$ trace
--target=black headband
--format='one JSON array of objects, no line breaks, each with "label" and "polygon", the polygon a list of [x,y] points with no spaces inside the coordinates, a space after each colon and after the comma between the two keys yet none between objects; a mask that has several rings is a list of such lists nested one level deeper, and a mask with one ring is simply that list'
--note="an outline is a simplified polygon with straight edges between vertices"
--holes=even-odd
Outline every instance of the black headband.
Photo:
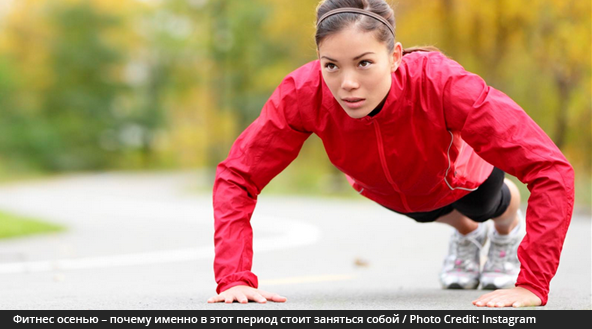
[{"label": "black headband", "polygon": [[355,8],[345,7],[347,8],[340,8],[329,11],[320,18],[317,23],[317,29],[323,21],[327,18],[336,14],[345,13],[355,13],[365,15],[373,18],[381,22],[388,27],[392,34],[395,35],[394,29],[392,25],[383,17],[373,12],[366,10]]}]

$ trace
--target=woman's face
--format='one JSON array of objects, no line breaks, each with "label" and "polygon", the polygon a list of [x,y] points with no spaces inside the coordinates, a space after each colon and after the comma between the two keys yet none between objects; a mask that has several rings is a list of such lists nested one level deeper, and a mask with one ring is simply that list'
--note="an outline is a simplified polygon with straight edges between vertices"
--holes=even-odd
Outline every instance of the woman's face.
[{"label": "woman's face", "polygon": [[366,32],[360,31],[354,27],[349,27],[324,39],[319,45],[318,50],[323,79],[338,102],[348,115],[353,118],[361,118],[367,115],[382,102],[390,89],[392,81],[392,73],[398,68],[402,54],[401,43],[396,43],[394,51],[390,53],[385,43],[378,41],[373,32]]}]

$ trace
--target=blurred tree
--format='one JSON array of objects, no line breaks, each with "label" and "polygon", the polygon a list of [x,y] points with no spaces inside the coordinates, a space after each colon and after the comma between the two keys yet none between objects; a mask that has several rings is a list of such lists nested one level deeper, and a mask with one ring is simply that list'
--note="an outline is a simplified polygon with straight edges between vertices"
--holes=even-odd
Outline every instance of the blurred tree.
[{"label": "blurred tree", "polygon": [[[0,149],[12,161],[23,159],[37,167],[48,170],[103,169],[113,167],[146,167],[152,163],[155,135],[163,127],[164,88],[170,88],[166,61],[153,54],[166,47],[152,44],[138,36],[137,27],[128,23],[137,19],[134,9],[142,14],[146,13],[137,1],[94,0],[90,1],[35,1],[25,0],[13,6],[0,39],[0,53],[4,53],[14,63],[20,83],[13,96],[16,100],[10,108],[5,107],[0,122],[5,124],[5,139],[0,142]],[[149,53],[152,57],[143,62],[134,57],[138,53]],[[129,161],[137,149],[140,161]]]},{"label": "blurred tree", "polygon": [[96,9],[86,2],[82,2],[71,5],[67,4],[54,5],[49,12],[49,18],[55,30],[55,35],[50,44],[50,59],[49,64],[53,72],[53,82],[42,96],[44,101],[40,118],[43,123],[33,129],[40,131],[40,135],[34,134],[33,144],[41,162],[56,170],[98,169],[107,167],[113,154],[101,146],[101,137],[106,130],[116,128],[118,123],[114,115],[113,104],[118,91],[125,86],[112,76],[115,65],[121,64],[122,55],[113,47],[106,43],[102,36],[104,30],[115,27],[120,22],[111,16],[101,15]]},{"label": "blurred tree", "polygon": [[41,102],[38,96],[50,83],[50,71],[47,64],[48,60],[48,41],[51,31],[43,18],[43,3],[38,2],[39,6],[35,6],[30,0],[16,3],[12,3],[11,12],[3,12],[4,16],[0,24],[0,50],[3,67],[4,93],[6,93],[0,108],[0,148],[2,164],[8,166],[22,166],[25,171],[30,167],[43,167],[36,163],[36,157],[32,150],[29,128],[35,124],[36,118]]},{"label": "blurred tree", "polygon": [[100,138],[104,131],[116,125],[112,110],[112,104],[117,92],[123,86],[110,76],[114,66],[118,64],[121,57],[116,49],[109,46],[101,36],[102,32],[117,25],[117,21],[111,17],[101,15],[86,2],[74,3],[49,3],[25,1],[15,8],[15,15],[5,32],[9,35],[5,44],[12,59],[18,66],[23,77],[19,90],[15,92],[17,101],[3,111],[3,120],[7,133],[1,147],[9,157],[27,159],[38,167],[51,170],[70,170],[106,168],[111,162],[112,153],[101,147]]},{"label": "blurred tree", "polygon": [[568,0],[539,0],[526,2],[505,0],[483,1],[436,0],[422,0],[413,2],[401,2],[397,4],[398,36],[404,45],[431,44],[438,46],[447,54],[468,69],[480,75],[492,86],[506,93],[520,104],[525,110],[547,133],[575,165],[589,175],[591,170],[590,150],[592,141],[589,124],[591,115],[590,101],[591,13],[591,3],[586,1]]},{"label": "blurred tree", "polygon": [[[166,167],[213,167],[226,156],[231,144],[242,130],[256,118],[265,102],[285,75],[316,57],[314,40],[316,0],[289,1],[271,0],[169,0],[165,1],[127,0],[17,0],[2,8],[0,26],[0,162],[53,170]],[[433,0],[391,1],[397,20],[397,38],[406,47],[417,45],[435,45],[469,70],[480,75],[492,86],[508,94],[551,136],[577,168],[576,173],[590,175],[592,138],[590,126],[592,101],[590,95],[591,3],[586,1],[534,0],[529,2],[504,0]],[[304,167],[311,162],[326,158],[321,142],[314,135],[305,145],[295,165]],[[316,171],[305,182],[332,172],[329,163],[304,170],[294,169],[301,174]]]},{"label": "blurred tree", "polygon": [[278,57],[273,47],[269,47],[268,38],[262,32],[262,22],[268,19],[269,7],[261,5],[261,1],[248,2],[237,0],[209,1],[205,9],[208,13],[209,23],[207,36],[209,57],[211,65],[207,73],[209,80],[209,89],[213,97],[215,107],[221,112],[231,112],[236,123],[234,130],[222,138],[213,139],[210,145],[208,158],[210,166],[214,166],[219,162],[224,159],[234,138],[256,118],[264,102],[269,95],[267,89],[263,92],[254,90],[253,87],[259,77],[257,72],[264,66],[274,62]]},{"label": "blurred tree", "polygon": [[13,111],[11,111],[15,106],[14,94],[17,88],[14,79],[14,73],[11,65],[7,58],[6,58],[0,54],[0,133],[0,158],[0,171],[1,171],[3,162],[6,162],[5,156],[9,153],[7,147],[10,143],[11,134],[9,133],[10,129],[10,122],[12,121]]}]

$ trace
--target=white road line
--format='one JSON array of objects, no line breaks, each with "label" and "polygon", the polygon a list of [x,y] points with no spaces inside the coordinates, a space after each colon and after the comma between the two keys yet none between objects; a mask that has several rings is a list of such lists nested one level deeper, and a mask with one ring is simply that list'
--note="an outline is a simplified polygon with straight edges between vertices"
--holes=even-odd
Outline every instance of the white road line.
[{"label": "white road line", "polygon": [[[61,259],[25,262],[0,263],[0,274],[12,274],[76,270],[157,264],[192,261],[214,258],[214,246],[207,247],[157,251],[152,252],[116,255],[68,259]],[[315,226],[305,223],[287,219],[274,217],[257,216],[252,222],[255,232],[259,229],[271,232],[273,236],[254,240],[254,252],[273,251],[313,244],[320,239],[321,231]]]}]

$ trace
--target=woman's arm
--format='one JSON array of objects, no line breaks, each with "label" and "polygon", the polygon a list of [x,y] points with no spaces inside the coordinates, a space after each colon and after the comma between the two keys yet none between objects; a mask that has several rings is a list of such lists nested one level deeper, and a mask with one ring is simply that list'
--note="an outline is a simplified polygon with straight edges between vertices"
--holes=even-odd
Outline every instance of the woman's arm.
[{"label": "woman's arm", "polygon": [[477,75],[467,72],[455,62],[448,60],[444,70],[445,82],[442,95],[444,111],[447,125],[451,130],[460,131],[463,139],[486,161],[514,176],[527,185],[531,193],[526,214],[526,235],[520,245],[518,254],[521,264],[521,269],[516,286],[525,288],[540,298],[542,306],[547,303],[550,282],[557,270],[564,241],[571,219],[574,203],[574,170],[561,152],[543,130],[524,112],[520,106],[503,93],[489,86]]},{"label": "woman's arm", "polygon": [[213,200],[215,224],[215,252],[214,269],[218,293],[236,286],[258,287],[257,277],[251,272],[253,250],[252,231],[250,220],[255,207],[257,197],[270,180],[278,174],[296,158],[305,140],[311,133],[304,130],[298,111],[298,97],[293,78],[287,77],[278,87],[264,106],[260,115],[238,138],[233,145],[227,158],[218,165],[213,190]]}]

